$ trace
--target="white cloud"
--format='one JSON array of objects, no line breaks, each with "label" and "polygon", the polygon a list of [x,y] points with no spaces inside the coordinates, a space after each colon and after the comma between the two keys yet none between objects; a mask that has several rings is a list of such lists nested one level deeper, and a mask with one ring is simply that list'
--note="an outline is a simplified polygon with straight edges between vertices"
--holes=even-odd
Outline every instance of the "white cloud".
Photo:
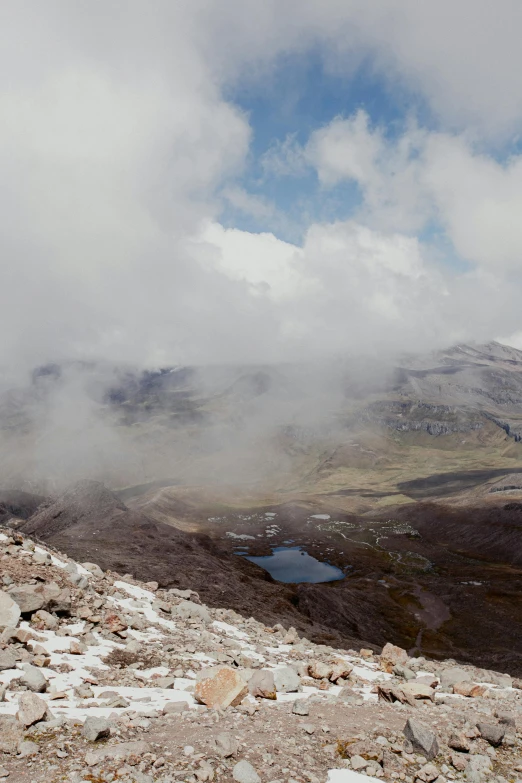
[{"label": "white cloud", "polygon": [[236,185],[229,185],[223,189],[221,195],[231,206],[246,214],[258,219],[265,219],[273,217],[275,209],[274,205],[264,198],[250,194],[243,188]]},{"label": "white cloud", "polygon": [[232,280],[244,281],[248,284],[250,293],[254,295],[267,295],[274,301],[283,301],[290,298],[299,298],[306,285],[302,267],[303,252],[301,248],[276,238],[272,233],[253,233],[236,229],[226,229],[218,223],[209,223],[198,240],[215,247],[218,252],[213,263]]},{"label": "white cloud", "polygon": [[484,266],[501,270],[522,271],[522,226],[519,218],[522,211],[522,155],[514,156],[504,165],[483,154],[476,154],[464,139],[440,134],[433,134],[428,138],[424,158],[424,182],[436,205],[442,222],[458,254],[464,258]]},{"label": "white cloud", "polygon": [[381,128],[372,128],[366,112],[360,111],[346,119],[337,118],[324,127],[314,132],[302,153],[317,171],[320,181],[328,188],[344,180],[355,180],[361,188],[363,199],[358,216],[375,227],[389,231],[394,227],[408,233],[420,232],[433,218],[438,220],[455,249],[457,256],[481,267],[489,267],[514,272],[522,271],[522,226],[518,218],[522,210],[522,155],[514,155],[504,164],[497,162],[492,156],[477,151],[465,136],[422,130],[412,125],[398,138],[391,141],[386,139]]},{"label": "white cloud", "polygon": [[429,204],[420,181],[421,171],[418,155],[425,143],[426,133],[418,128],[413,122],[397,141],[388,142],[381,128],[372,128],[367,113],[360,109],[350,118],[336,118],[326,126],[313,132],[303,152],[304,157],[317,171],[320,180],[324,186],[332,186],[345,179],[357,181],[363,192],[364,200],[362,215],[380,228],[392,231],[414,231],[422,227],[429,216]]},{"label": "white cloud", "polygon": [[[153,363],[262,360],[373,345],[407,347],[516,330],[517,292],[506,279],[487,276],[496,262],[511,273],[518,270],[522,241],[519,225],[522,179],[518,157],[503,166],[475,152],[468,138],[449,134],[449,126],[468,126],[476,138],[518,132],[522,121],[518,84],[522,55],[518,40],[519,4],[502,0],[494,6],[463,0],[426,4],[403,0],[378,5],[357,0],[255,0],[197,0],[188,4],[157,0],[145,8],[142,2],[92,4],[32,1],[5,6],[0,34],[0,252],[2,256],[2,339],[0,363],[25,365],[73,355]],[[366,57],[377,73],[414,87],[448,127],[438,134],[428,134],[413,125],[398,141],[389,144],[384,130],[372,128],[362,112],[315,133],[304,150],[289,141],[282,155],[265,158],[266,171],[284,162],[293,170],[312,162],[326,187],[347,176],[358,180],[366,198],[362,210],[353,221],[310,226],[300,249],[271,236],[221,228],[216,221],[222,197],[258,218],[270,215],[273,206],[239,188],[236,183],[250,152],[250,121],[227,97],[234,82],[249,77],[260,84],[281,57],[313,47],[325,57],[328,67],[349,74]],[[443,274],[414,234],[436,213],[459,253],[479,265],[470,275]]]}]

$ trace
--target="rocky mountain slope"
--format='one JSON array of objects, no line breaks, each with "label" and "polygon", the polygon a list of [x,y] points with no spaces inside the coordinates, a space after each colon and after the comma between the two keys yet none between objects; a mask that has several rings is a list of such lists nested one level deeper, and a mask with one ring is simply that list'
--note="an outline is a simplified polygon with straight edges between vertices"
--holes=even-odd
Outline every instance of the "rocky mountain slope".
[{"label": "rocky mountain slope", "polygon": [[[410,651],[522,675],[522,558],[520,530],[522,507],[522,445],[517,432],[522,413],[522,352],[494,343],[483,346],[459,346],[427,356],[325,362],[311,366],[177,368],[151,372],[94,365],[54,365],[35,372],[28,387],[0,394],[0,473],[5,490],[0,493],[0,520],[17,519],[19,528],[81,561],[95,559],[100,565],[172,588],[196,590],[209,607],[224,606],[268,624],[283,622],[314,641],[358,648],[362,643],[380,647],[390,640]],[[341,570],[345,579],[327,584],[281,584],[243,556],[266,556],[287,543]]]},{"label": "rocky mountain slope", "polygon": [[0,776],[14,783],[46,783],[120,780],[124,783],[159,783],[221,781],[225,783],[353,783],[382,780],[426,783],[465,780],[472,783],[517,781],[522,773],[522,683],[505,674],[407,655],[405,651],[388,643],[379,655],[368,649],[353,650],[316,644],[283,624],[269,626],[228,609],[205,607],[196,591],[160,588],[156,582],[141,583],[129,576],[103,570],[94,562],[81,564],[6,527],[0,534],[3,588],[0,592]]}]

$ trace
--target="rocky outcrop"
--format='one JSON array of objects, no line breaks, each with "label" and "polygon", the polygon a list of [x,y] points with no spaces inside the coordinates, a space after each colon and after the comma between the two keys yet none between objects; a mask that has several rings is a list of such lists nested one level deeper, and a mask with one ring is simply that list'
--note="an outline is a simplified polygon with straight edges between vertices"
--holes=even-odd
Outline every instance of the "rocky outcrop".
[{"label": "rocky outcrop", "polygon": [[[41,626],[41,609],[30,612],[0,634],[1,653],[7,668],[0,669],[0,686],[5,690],[0,719],[0,774],[17,783],[25,783],[28,763],[33,783],[49,783],[59,761],[60,777],[75,783],[87,780],[119,780],[123,783],[170,783],[174,780],[240,782],[279,780],[342,781],[344,772],[351,783],[373,780],[430,783],[447,780],[485,782],[493,769],[498,781],[517,779],[522,755],[522,692],[507,674],[409,656],[405,650],[387,643],[379,655],[367,647],[358,651],[315,644],[281,623],[270,627],[229,610],[204,606],[194,593],[192,602],[204,612],[173,612],[187,600],[186,595],[98,568],[86,569],[57,552],[35,546],[23,536],[0,532],[0,556],[13,590],[28,582],[29,574],[37,575],[39,585],[50,592],[70,586],[69,617],[49,610],[54,621]],[[465,692],[469,685],[480,687],[480,692]],[[36,630],[31,618],[40,619]]]}]

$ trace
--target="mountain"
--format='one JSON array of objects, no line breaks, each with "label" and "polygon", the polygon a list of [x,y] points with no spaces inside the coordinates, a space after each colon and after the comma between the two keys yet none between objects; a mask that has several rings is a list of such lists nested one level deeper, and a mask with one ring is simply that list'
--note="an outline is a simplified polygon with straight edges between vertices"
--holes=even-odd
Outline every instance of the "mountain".
[{"label": "mountain", "polygon": [[[197,591],[180,591],[101,568],[98,562],[81,563],[10,528],[0,528],[3,587],[0,591],[0,626],[3,635],[0,656],[0,776],[16,783],[44,783],[118,780],[122,783],[171,783],[176,780],[248,783],[271,780],[343,783],[408,780],[516,781],[522,744],[520,696],[522,682],[502,672],[409,656],[405,650],[387,643],[380,651],[317,643],[280,621],[270,625],[224,606],[205,605]],[[83,483],[43,510],[34,524],[45,529],[55,519],[62,532],[94,519],[98,509],[114,519],[129,516],[121,502],[102,486]]]},{"label": "mountain", "polygon": [[[34,374],[28,387],[8,390],[0,400],[0,424],[4,436],[1,465],[6,490],[26,491],[24,504],[4,506],[4,515],[24,518],[24,530],[83,560],[98,558],[102,565],[164,585],[198,590],[210,606],[226,605],[270,623],[281,617],[314,639],[382,645],[391,640],[409,651],[522,673],[522,441],[522,352],[496,343],[480,346],[458,346],[428,355],[258,367],[169,368],[144,373],[128,368],[73,364]],[[344,578],[328,583],[285,583],[272,579],[257,558],[271,556],[274,547],[293,547],[340,570]]]}]

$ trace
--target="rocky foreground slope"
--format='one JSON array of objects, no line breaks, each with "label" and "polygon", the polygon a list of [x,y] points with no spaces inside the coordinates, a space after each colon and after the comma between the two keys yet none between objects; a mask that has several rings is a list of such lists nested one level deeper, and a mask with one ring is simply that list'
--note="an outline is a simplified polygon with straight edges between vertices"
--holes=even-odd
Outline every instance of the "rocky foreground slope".
[{"label": "rocky foreground slope", "polygon": [[0,777],[24,783],[46,781],[133,781],[137,783],[232,781],[239,783],[357,783],[366,779],[428,783],[455,780],[503,782],[522,779],[522,683],[504,674],[409,656],[401,649],[388,644],[378,656],[370,650],[341,650],[311,643],[291,628],[269,627],[229,610],[205,607],[194,591],[160,590],[155,582],[143,584],[90,563],[79,564],[6,528],[0,535],[1,578],[0,613]]}]

